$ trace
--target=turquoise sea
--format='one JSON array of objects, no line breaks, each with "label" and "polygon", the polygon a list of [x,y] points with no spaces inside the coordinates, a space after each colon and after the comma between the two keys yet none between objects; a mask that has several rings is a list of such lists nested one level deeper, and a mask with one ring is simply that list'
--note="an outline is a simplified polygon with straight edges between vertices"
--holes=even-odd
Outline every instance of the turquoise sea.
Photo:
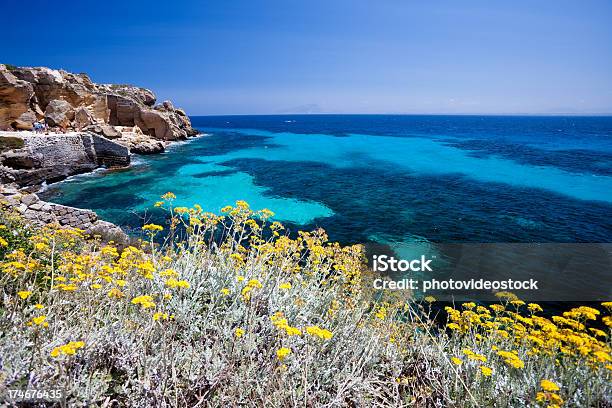
[{"label": "turquoise sea", "polygon": [[127,170],[98,172],[74,177],[48,187],[41,195],[51,201],[95,210],[101,217],[130,229],[140,227],[145,220],[163,221],[162,214],[151,208],[164,192],[171,191],[177,195],[177,205],[201,204],[206,210],[218,212],[221,207],[241,199],[248,201],[253,208],[269,208],[276,213],[275,219],[286,223],[292,231],[320,226],[327,230],[331,239],[345,243],[362,242],[400,253],[413,242],[612,242],[612,117],[532,117],[365,115],[282,115],[278,116],[239,116],[193,117],[191,122],[205,135],[187,142],[175,143],[164,155],[134,156],[134,166]]}]

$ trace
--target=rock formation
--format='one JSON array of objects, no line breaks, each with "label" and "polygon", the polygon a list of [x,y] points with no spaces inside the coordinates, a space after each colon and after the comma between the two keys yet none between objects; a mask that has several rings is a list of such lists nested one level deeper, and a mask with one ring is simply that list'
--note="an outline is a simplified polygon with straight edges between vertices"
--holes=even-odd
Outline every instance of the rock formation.
[{"label": "rock formation", "polygon": [[[130,165],[130,152],[148,154],[163,152],[167,143],[196,135],[188,117],[183,110],[175,108],[169,100],[157,105],[154,93],[148,89],[127,85],[96,84],[85,74],[75,74],[43,67],[18,67],[0,64],[0,199],[23,214],[25,218],[36,224],[54,223],[83,229],[92,234],[99,234],[116,241],[128,241],[119,227],[98,219],[94,212],[45,202],[29,192],[43,183],[57,181],[72,175],[87,172],[101,166],[120,167]],[[35,121],[44,121],[50,129],[43,134],[31,132]]]},{"label": "rock formation", "polygon": [[151,154],[160,153],[165,151],[165,146],[164,142],[152,139],[148,136],[144,135],[138,126],[132,127],[119,127],[121,138],[117,140],[117,143],[121,144],[129,148],[131,152],[139,154]]},{"label": "rock formation", "polygon": [[91,171],[100,166],[113,167],[123,167],[129,165],[130,159],[128,148],[112,141],[91,133],[78,133],[39,135],[28,132],[0,132],[0,183],[15,183],[21,186],[32,186],[39,185],[45,182],[54,182],[75,174]]},{"label": "rock formation", "polygon": [[126,85],[96,84],[85,74],[75,74],[43,67],[17,67],[0,64],[0,130],[31,130],[34,121],[44,119],[50,127],[65,130],[81,130],[91,125],[98,126],[111,126],[138,127],[142,133],[153,139],[163,141],[182,140],[197,133],[192,127],[189,119],[183,110],[175,108],[169,100],[155,106],[156,98],[153,92],[147,89]]},{"label": "rock formation", "polygon": [[4,185],[0,185],[0,203],[13,208],[32,224],[41,226],[47,224],[57,224],[64,226],[80,229],[91,235],[97,235],[106,241],[113,241],[121,245],[128,243],[129,239],[125,233],[120,228],[113,224],[102,220],[99,220],[96,213],[92,211],[46,202],[42,200],[35,194],[25,194],[13,187]]}]

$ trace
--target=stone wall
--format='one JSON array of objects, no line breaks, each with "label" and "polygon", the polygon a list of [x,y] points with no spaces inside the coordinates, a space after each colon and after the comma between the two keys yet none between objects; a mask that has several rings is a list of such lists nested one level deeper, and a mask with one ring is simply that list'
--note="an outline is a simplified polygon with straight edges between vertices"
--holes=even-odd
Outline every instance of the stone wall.
[{"label": "stone wall", "polygon": [[18,212],[27,220],[33,224],[40,226],[48,224],[58,224],[59,226],[76,228],[82,230],[91,235],[98,235],[107,240],[112,240],[121,244],[128,242],[128,236],[118,227],[111,223],[105,221],[99,220],[96,213],[90,210],[82,209],[43,201],[35,194],[25,194],[20,192],[15,188],[0,185],[0,201],[1,201]]}]

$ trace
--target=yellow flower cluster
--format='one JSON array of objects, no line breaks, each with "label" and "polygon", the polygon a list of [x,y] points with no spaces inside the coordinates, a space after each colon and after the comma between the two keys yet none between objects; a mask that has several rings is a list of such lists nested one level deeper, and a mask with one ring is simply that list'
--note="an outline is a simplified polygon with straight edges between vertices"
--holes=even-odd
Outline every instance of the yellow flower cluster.
[{"label": "yellow flower cluster", "polygon": [[143,232],[144,231],[153,232],[158,232],[163,231],[164,228],[162,226],[155,224],[147,224],[142,227]]},{"label": "yellow flower cluster", "polygon": [[277,312],[269,318],[271,319],[274,326],[279,329],[284,331],[288,336],[302,336],[302,331],[296,327],[293,327],[289,325],[287,320],[284,316],[282,312]]},{"label": "yellow flower cluster", "polygon": [[462,351],[468,358],[469,359],[484,362],[488,361],[487,360],[485,356],[481,354],[478,354],[474,352],[470,349],[465,347]]},{"label": "yellow flower cluster", "polygon": [[242,298],[245,302],[249,302],[251,295],[251,291],[256,288],[262,288],[263,286],[259,280],[255,279],[252,279],[247,282],[247,285],[243,288],[241,292]]},{"label": "yellow flower cluster", "polygon": [[55,358],[61,355],[74,355],[81,348],[85,346],[85,343],[82,341],[72,341],[67,344],[60,346],[56,347],[51,351],[50,355]]},{"label": "yellow flower cluster", "polygon": [[536,399],[538,402],[545,403],[549,404],[547,408],[554,408],[559,407],[565,402],[557,393],[561,388],[555,383],[547,379],[543,379],[540,383],[540,388],[543,390],[536,394]]},{"label": "yellow flower cluster", "polygon": [[310,335],[314,337],[317,337],[321,339],[328,340],[332,338],[333,337],[333,333],[326,329],[323,329],[317,326],[310,326],[306,328],[306,332]]},{"label": "yellow flower cluster", "polygon": [[167,320],[171,317],[166,313],[161,312],[157,312],[153,314],[152,319],[155,321],[163,320]]},{"label": "yellow flower cluster", "polygon": [[44,315],[36,317],[35,317],[30,320],[27,324],[29,326],[37,326],[48,327],[48,323],[46,320],[46,316]]},{"label": "yellow flower cluster", "polygon": [[290,353],[291,355],[291,351],[290,349],[286,347],[281,347],[283,348],[278,349],[276,353],[277,357],[280,361],[283,361]]},{"label": "yellow flower cluster", "polygon": [[[397,295],[373,299],[363,261],[363,247],[330,243],[324,231],[301,232],[294,238],[284,235],[284,227],[279,222],[265,223],[273,214],[267,210],[253,211],[245,201],[224,209],[225,217],[203,212],[199,206],[171,208],[174,194],[167,193],[159,206],[170,206],[169,242],[177,235],[172,233],[180,225],[186,229],[185,240],[165,245],[140,240],[124,248],[94,240],[85,240],[82,233],[46,228],[31,237],[27,247],[8,251],[0,266],[11,306],[20,309],[20,330],[32,339],[49,338],[64,329],[64,315],[72,313],[126,316],[121,322],[127,333],[138,335],[142,332],[173,333],[188,320],[178,317],[187,301],[193,301],[197,308],[214,307],[214,311],[201,315],[224,322],[226,336],[215,336],[233,343],[227,349],[235,356],[254,345],[266,347],[267,356],[282,362],[293,354],[302,358],[332,350],[349,336],[369,339],[388,355],[408,356],[418,347],[431,347],[427,336],[432,332],[443,338],[444,364],[436,368],[442,377],[452,371],[473,384],[497,386],[543,377],[536,367],[551,367],[545,375],[567,385],[561,387],[549,380],[542,380],[536,398],[540,403],[554,406],[563,403],[561,388],[573,389],[560,372],[573,371],[601,376],[601,371],[612,371],[609,337],[604,325],[612,327],[612,318],[608,313],[586,306],[574,308],[558,316],[542,317],[542,307],[534,303],[526,303],[508,293],[502,295],[503,302],[486,306],[468,301],[458,308],[447,307],[447,329],[440,333],[426,315],[434,309],[436,298],[426,297],[424,306]],[[381,381],[400,379],[400,383],[414,385],[410,374],[391,369],[380,375]],[[53,357],[75,354],[84,343],[73,342],[53,348]],[[163,227],[148,223],[143,229],[152,233],[164,231]],[[260,319],[270,311],[280,310],[270,316],[271,325],[261,325]],[[533,402],[535,391],[527,386],[523,401]],[[215,281],[199,281],[220,272]],[[52,330],[40,329],[57,323],[63,323]],[[612,312],[612,301],[601,305]],[[274,369],[286,369],[286,365],[274,363]],[[352,325],[349,330],[338,329],[348,322]],[[43,307],[45,316],[36,316]],[[184,268],[201,260],[194,268]]]},{"label": "yellow flower cluster", "polygon": [[[512,346],[516,349],[511,351],[495,350],[497,355],[510,367],[521,369],[525,366],[524,358],[519,357],[517,349],[524,349],[527,357],[536,358],[540,355],[558,358],[578,358],[594,369],[612,361],[610,345],[597,337],[605,339],[607,334],[599,328],[588,327],[587,322],[597,320],[601,312],[595,308],[584,306],[571,309],[560,316],[554,316],[550,319],[537,315],[542,309],[539,305],[531,303],[526,306],[527,314],[521,312],[520,308],[526,304],[514,296],[507,304],[493,304],[488,307],[478,306],[472,302],[463,304],[463,311],[446,306],[448,319],[447,328],[459,335],[472,334],[477,338],[487,338],[505,345],[504,347]],[[606,315],[601,321],[612,328],[612,320]]]},{"label": "yellow flower cluster", "polygon": [[492,369],[490,367],[484,366],[480,366],[481,373],[485,376],[487,376],[487,377],[492,375]]},{"label": "yellow flower cluster", "polygon": [[20,298],[24,300],[28,298],[32,293],[31,291],[21,291],[17,292],[17,294]]},{"label": "yellow flower cluster", "polygon": [[131,302],[132,304],[139,305],[143,308],[152,308],[156,306],[151,295],[142,295],[132,299]]},{"label": "yellow flower cluster", "polygon": [[497,355],[503,358],[504,362],[508,365],[515,368],[520,369],[524,368],[525,364],[519,357],[517,350],[509,351],[498,350]]},{"label": "yellow flower cluster", "polygon": [[165,281],[165,285],[171,288],[181,288],[186,289],[190,288],[190,285],[187,281],[183,280],[178,280],[174,278],[171,278]]}]

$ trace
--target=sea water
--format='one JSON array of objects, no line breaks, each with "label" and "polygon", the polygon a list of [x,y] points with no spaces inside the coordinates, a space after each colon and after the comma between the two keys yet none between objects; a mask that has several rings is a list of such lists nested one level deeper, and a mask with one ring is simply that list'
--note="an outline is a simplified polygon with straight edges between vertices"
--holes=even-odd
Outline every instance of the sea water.
[{"label": "sea water", "polygon": [[612,242],[612,117],[421,116],[401,115],[281,115],[277,116],[238,116],[192,117],[193,126],[207,135],[182,143],[174,144],[165,154],[139,157],[131,168],[74,177],[48,187],[42,197],[57,203],[92,209],[102,218],[130,229],[163,216],[151,206],[166,192],[171,191],[177,195],[176,205],[189,206],[198,203],[206,210],[216,212],[237,200],[246,200],[255,209],[268,208],[276,213],[274,219],[285,223],[292,231],[324,227],[332,240],[344,243],[365,243],[409,260],[426,245],[437,242]]}]

